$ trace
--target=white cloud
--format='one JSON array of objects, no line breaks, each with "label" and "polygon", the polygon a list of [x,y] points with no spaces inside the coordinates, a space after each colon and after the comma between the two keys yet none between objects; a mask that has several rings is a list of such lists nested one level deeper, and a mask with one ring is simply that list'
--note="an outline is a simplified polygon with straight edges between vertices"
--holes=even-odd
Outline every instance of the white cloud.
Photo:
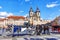
[{"label": "white cloud", "polygon": [[21,13],[25,11],[20,11],[20,13]]},{"label": "white cloud", "polygon": [[0,6],[0,10],[2,7],[3,6]]},{"label": "white cloud", "polygon": [[51,4],[47,4],[46,7],[48,8],[52,8],[60,5],[60,4],[53,3]]},{"label": "white cloud", "polygon": [[6,15],[9,16],[13,15],[13,13],[9,13],[9,14]]},{"label": "white cloud", "polygon": [[43,20],[43,18],[39,18],[42,20]]},{"label": "white cloud", "polygon": [[13,13],[4,12],[0,12],[0,18],[2,18],[13,15]]},{"label": "white cloud", "polygon": [[4,17],[0,17],[1,18],[6,18]]},{"label": "white cloud", "polygon": [[54,1],[56,2],[51,2],[54,3],[58,3],[58,1]]},{"label": "white cloud", "polygon": [[27,14],[25,15],[23,16],[26,17],[29,15]]},{"label": "white cloud", "polygon": [[29,2],[31,0],[25,0],[25,2]]},{"label": "white cloud", "polygon": [[47,8],[52,8],[60,5],[59,3],[58,5],[58,1],[54,1],[56,2],[51,2],[51,3],[46,5]]}]

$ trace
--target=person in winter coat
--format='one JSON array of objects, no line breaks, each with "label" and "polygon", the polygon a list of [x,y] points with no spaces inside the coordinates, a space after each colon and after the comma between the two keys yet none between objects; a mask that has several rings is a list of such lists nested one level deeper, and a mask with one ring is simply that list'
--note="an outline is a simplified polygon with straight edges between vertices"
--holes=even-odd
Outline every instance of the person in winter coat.
[{"label": "person in winter coat", "polygon": [[40,34],[42,31],[42,26],[41,25],[37,25],[36,28],[36,34],[39,35],[40,35]]},{"label": "person in winter coat", "polygon": [[44,26],[44,34],[50,34],[49,31],[49,27],[48,26]]}]

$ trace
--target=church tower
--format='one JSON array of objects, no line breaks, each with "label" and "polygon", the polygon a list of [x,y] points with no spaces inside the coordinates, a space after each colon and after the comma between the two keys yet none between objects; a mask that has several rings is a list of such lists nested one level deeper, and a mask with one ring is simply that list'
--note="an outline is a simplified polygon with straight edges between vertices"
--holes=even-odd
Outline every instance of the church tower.
[{"label": "church tower", "polygon": [[38,7],[37,6],[36,13],[37,20],[39,23],[40,19],[40,11]]},{"label": "church tower", "polygon": [[33,24],[33,12],[34,14],[32,7],[30,7],[29,16],[30,18],[29,23],[32,24]]},{"label": "church tower", "polygon": [[29,13],[29,16],[32,17],[33,15],[33,10],[31,6]]},{"label": "church tower", "polygon": [[30,7],[29,14],[29,21],[30,25],[35,25],[36,23],[36,25],[40,23],[40,11],[38,7],[37,8],[35,12],[33,11],[32,7]]}]

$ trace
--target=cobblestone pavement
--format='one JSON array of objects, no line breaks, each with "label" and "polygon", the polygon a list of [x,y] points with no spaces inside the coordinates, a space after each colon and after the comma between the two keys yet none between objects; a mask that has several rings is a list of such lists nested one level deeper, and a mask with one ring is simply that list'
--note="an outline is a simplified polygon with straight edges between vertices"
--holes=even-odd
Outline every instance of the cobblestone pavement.
[{"label": "cobblestone pavement", "polygon": [[35,36],[37,35],[33,36],[26,36],[14,37],[0,37],[0,40],[28,40],[39,39],[48,40],[45,38],[50,38],[48,39],[53,38],[57,40],[60,40],[60,35],[58,34],[54,34],[52,35],[45,35]]}]

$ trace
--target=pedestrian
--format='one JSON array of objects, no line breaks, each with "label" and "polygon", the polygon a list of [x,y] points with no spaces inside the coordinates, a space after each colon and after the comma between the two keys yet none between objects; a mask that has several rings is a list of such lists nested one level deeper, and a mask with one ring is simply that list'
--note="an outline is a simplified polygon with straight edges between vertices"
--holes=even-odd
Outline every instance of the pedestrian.
[{"label": "pedestrian", "polygon": [[41,35],[42,33],[42,25],[39,25],[39,31]]},{"label": "pedestrian", "polygon": [[42,33],[42,26],[41,25],[37,25],[36,28],[36,34],[39,35]]},{"label": "pedestrian", "polygon": [[50,34],[49,31],[49,27],[48,26],[44,26],[44,34]]}]

